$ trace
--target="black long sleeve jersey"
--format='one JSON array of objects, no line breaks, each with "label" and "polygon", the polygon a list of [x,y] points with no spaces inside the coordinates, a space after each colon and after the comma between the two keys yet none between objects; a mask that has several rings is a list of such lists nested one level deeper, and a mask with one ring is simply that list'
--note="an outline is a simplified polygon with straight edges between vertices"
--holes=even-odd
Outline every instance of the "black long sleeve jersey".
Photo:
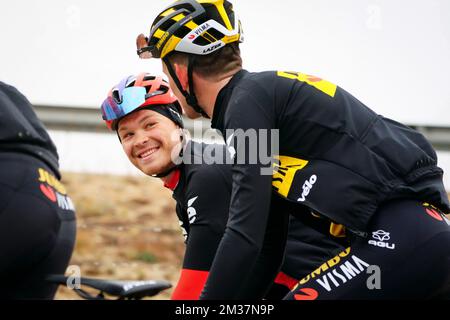
[{"label": "black long sleeve jersey", "polygon": [[[173,190],[173,197],[176,201],[176,212],[185,237],[186,247],[181,276],[174,294],[175,299],[197,299],[202,289],[208,275],[219,245],[227,226],[229,208],[232,185],[231,164],[220,164],[231,160],[225,160],[228,154],[225,145],[200,143],[193,141],[188,141],[183,156],[183,163],[178,167],[179,175],[173,185],[166,185]],[[296,206],[285,206],[277,207],[276,205],[271,208],[273,215],[290,214],[301,211],[305,213],[301,221],[292,215],[286,246],[286,252],[281,271],[298,280],[312,271],[338,251],[344,248],[339,242],[340,238],[327,239],[326,235],[329,229],[329,223],[313,218],[308,212],[304,212],[305,208]]]},{"label": "black long sleeve jersey", "polygon": [[[210,299],[236,298],[236,289],[249,275],[262,246],[270,204],[270,195],[272,188],[286,200],[302,204],[332,221],[360,234],[364,234],[370,220],[381,203],[394,198],[412,198],[429,202],[448,213],[449,206],[442,180],[443,171],[437,165],[437,157],[431,145],[421,134],[408,127],[377,114],[340,87],[316,77],[296,72],[273,72],[250,73],[241,69],[220,92],[216,100],[211,126],[221,131],[229,147],[236,152],[232,173],[232,187],[228,226],[221,242],[206,285],[201,298]],[[248,154],[253,144],[239,138],[235,130],[247,131],[253,129],[278,130],[279,140],[278,150],[279,168],[272,185],[272,176],[261,173],[261,169],[267,165],[258,159],[252,163]],[[257,145],[268,145],[268,151],[273,149],[268,138],[263,144],[259,135]],[[239,153],[246,153],[244,162],[239,162]]]},{"label": "black long sleeve jersey", "polygon": [[58,155],[55,145],[46,131],[42,123],[37,117],[30,103],[24,95],[20,93],[17,89],[0,81],[0,152],[12,152],[25,153],[33,156],[43,161],[53,169],[58,179],[60,178],[59,172]]}]

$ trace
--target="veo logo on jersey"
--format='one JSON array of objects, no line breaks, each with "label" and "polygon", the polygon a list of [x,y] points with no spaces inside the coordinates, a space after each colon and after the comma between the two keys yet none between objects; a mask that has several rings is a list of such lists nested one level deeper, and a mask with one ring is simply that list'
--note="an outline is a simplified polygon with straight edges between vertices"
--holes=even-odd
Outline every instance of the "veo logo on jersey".
[{"label": "veo logo on jersey", "polygon": [[372,233],[372,238],[376,240],[368,240],[368,243],[375,246],[383,248],[391,249],[391,250],[395,249],[395,244],[384,242],[390,240],[390,233],[387,232],[383,230],[378,230],[373,232]]},{"label": "veo logo on jersey", "polygon": [[302,191],[301,197],[296,201],[303,202],[305,201],[313,186],[316,182],[317,180],[317,176],[315,175],[313,175],[309,178],[310,179],[305,181],[302,187]]}]

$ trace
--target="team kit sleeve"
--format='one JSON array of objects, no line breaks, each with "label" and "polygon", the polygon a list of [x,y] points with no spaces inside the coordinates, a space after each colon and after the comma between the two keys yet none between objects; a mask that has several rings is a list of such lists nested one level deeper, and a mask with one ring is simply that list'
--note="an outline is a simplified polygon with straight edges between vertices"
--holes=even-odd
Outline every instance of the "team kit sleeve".
[{"label": "team kit sleeve", "polygon": [[[260,299],[267,298],[270,290],[273,286],[282,264],[287,240],[289,221],[289,212],[283,209],[283,205],[285,201],[272,194],[269,217],[266,226],[263,244],[260,253],[253,269],[245,284],[240,291],[237,297],[239,299]],[[282,297],[278,297],[280,300]]]},{"label": "team kit sleeve", "polygon": [[228,214],[229,198],[230,191],[225,182],[224,178],[219,170],[217,170],[217,165],[202,165],[200,170],[193,176],[189,183],[189,187],[186,194],[186,214],[189,221],[189,233],[186,245],[186,250],[180,277],[172,296],[172,300],[197,300],[206,282],[212,262],[225,229]]},{"label": "team kit sleeve", "polygon": [[[237,299],[246,298],[241,292],[252,292],[254,298],[263,296],[265,288],[259,288],[260,292],[248,289],[247,284],[254,283],[251,277],[264,246],[268,246],[270,242],[283,242],[282,232],[274,233],[275,237],[271,239],[265,238],[267,224],[270,210],[272,174],[267,174],[267,167],[271,167],[271,164],[265,164],[258,156],[255,164],[250,162],[250,149],[263,142],[258,135],[260,131],[256,130],[257,141],[243,141],[222,131],[228,144],[235,142],[234,162],[232,166],[232,188],[228,220],[226,230],[218,249],[206,284],[200,299]],[[262,90],[253,93],[243,88],[236,87],[225,117],[225,129],[241,129],[245,131],[249,129],[263,129],[270,130],[276,126],[274,106],[270,105],[271,98]],[[267,149],[271,151],[270,138],[265,141]],[[267,279],[259,279],[263,282],[270,284]],[[257,272],[267,276],[271,273]],[[261,169],[265,169],[266,174],[261,174]]]}]

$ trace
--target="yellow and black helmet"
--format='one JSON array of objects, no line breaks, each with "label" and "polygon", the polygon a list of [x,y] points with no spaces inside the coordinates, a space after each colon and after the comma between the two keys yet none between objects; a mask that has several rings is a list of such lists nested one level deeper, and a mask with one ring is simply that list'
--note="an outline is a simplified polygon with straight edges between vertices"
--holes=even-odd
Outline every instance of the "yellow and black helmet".
[{"label": "yellow and black helmet", "polygon": [[150,54],[154,58],[163,58],[174,51],[197,55],[206,55],[215,51],[232,42],[243,42],[243,34],[240,22],[233,10],[232,4],[226,0],[178,0],[162,11],[153,22],[146,46],[138,50],[139,55],[143,53]]}]

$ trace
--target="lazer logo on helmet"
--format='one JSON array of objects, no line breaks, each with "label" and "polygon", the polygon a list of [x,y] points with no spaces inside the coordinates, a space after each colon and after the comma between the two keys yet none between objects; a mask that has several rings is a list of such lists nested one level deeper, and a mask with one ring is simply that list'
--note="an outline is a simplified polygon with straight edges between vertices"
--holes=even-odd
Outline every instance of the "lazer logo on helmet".
[{"label": "lazer logo on helmet", "polygon": [[316,182],[317,180],[317,176],[315,175],[313,175],[309,178],[310,179],[305,181],[302,187],[303,190],[301,196],[297,201],[302,202],[304,202],[305,201],[313,186]]},{"label": "lazer logo on helmet", "polygon": [[203,49],[203,53],[208,53],[213,51],[222,46],[223,43],[219,43],[217,44],[212,46],[204,50]]}]

